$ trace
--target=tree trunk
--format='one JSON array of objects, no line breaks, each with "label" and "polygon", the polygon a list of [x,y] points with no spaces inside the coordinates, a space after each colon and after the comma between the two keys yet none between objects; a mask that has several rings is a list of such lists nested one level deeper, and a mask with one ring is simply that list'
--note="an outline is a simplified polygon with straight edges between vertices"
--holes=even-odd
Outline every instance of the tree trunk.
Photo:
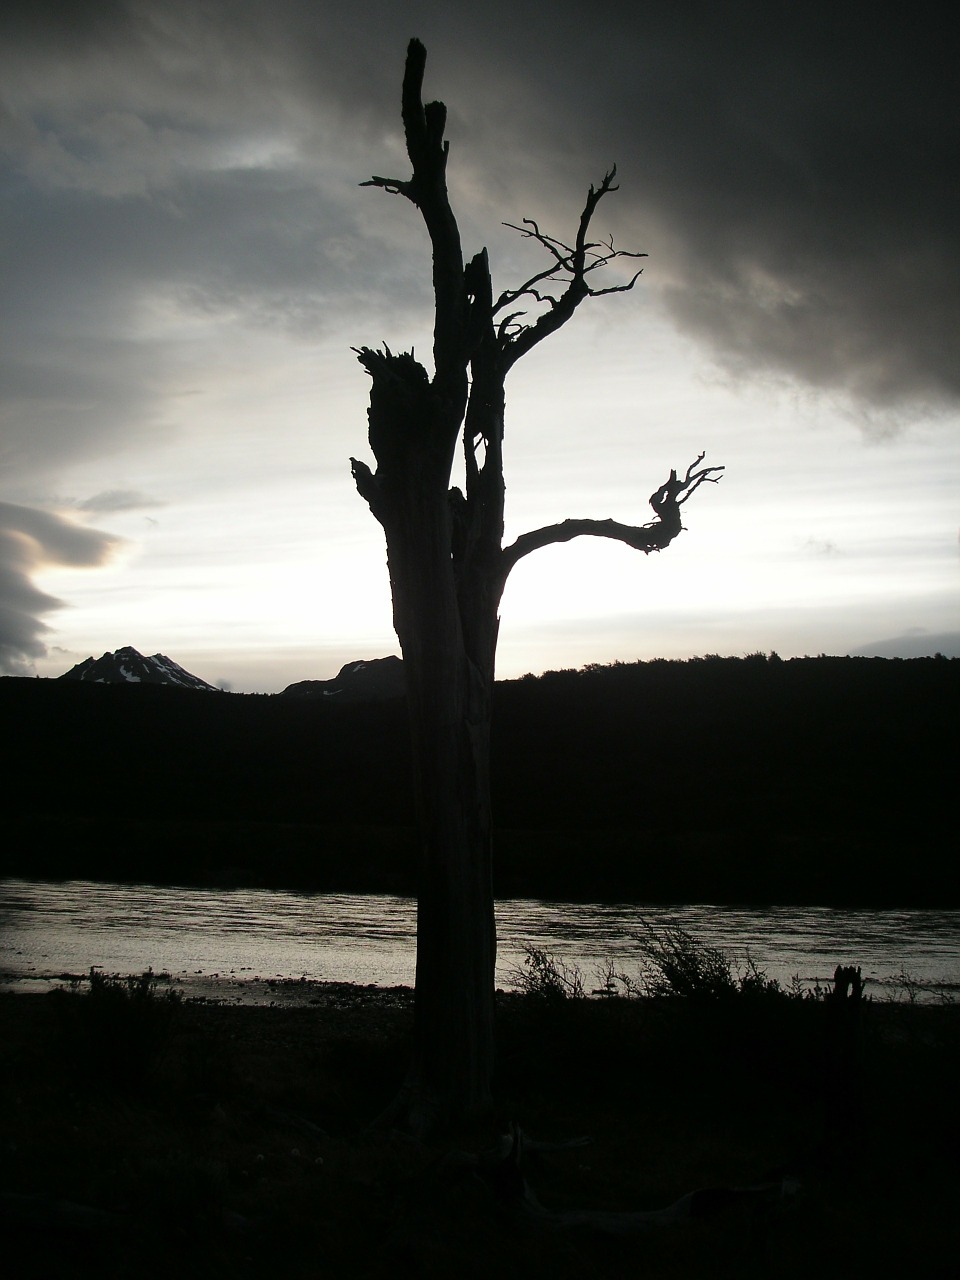
[{"label": "tree trunk", "polygon": [[[492,830],[487,760],[490,717],[490,678],[472,669],[461,647],[438,638],[441,643],[409,662],[407,675],[417,796],[420,809],[421,840],[418,895],[414,1054],[401,1099],[410,1125],[418,1132],[436,1130],[481,1116],[490,1110],[494,1044],[494,1005],[496,942],[492,877]],[[403,645],[405,666],[410,649]]]},{"label": "tree trunk", "polygon": [[413,767],[420,831],[414,1055],[401,1100],[408,1122],[417,1132],[440,1128],[489,1110],[493,1049],[493,1002],[496,940],[492,881],[491,812],[488,764],[492,670],[480,671],[465,653],[447,538],[433,536],[449,517],[444,505],[428,517],[420,505],[417,537],[409,555],[388,545],[393,594],[414,617],[396,618],[406,674],[413,752]]},{"label": "tree trunk", "polygon": [[412,744],[414,784],[420,832],[414,1051],[406,1082],[386,1117],[422,1135],[482,1116],[491,1106],[496,941],[492,879],[492,831],[489,774],[489,738],[499,593],[477,590],[463,576],[474,577],[454,550],[462,534],[462,494],[448,490],[451,460],[447,446],[449,402],[409,356],[363,350],[361,360],[373,377],[369,417],[370,439],[379,460],[376,475],[354,460],[354,478],[385,531],[396,629],[404,662]]}]

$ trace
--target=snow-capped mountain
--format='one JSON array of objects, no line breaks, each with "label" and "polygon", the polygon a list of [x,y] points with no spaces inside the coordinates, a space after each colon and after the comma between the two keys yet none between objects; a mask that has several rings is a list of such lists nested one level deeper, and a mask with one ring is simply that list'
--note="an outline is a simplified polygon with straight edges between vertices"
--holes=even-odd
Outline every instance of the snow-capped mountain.
[{"label": "snow-capped mountain", "polygon": [[351,702],[370,701],[403,696],[405,689],[402,659],[396,656],[389,656],[379,659],[354,661],[344,665],[336,676],[329,680],[308,680],[295,683],[284,689],[281,696],[319,698],[339,702]]},{"label": "snow-capped mountain", "polygon": [[167,656],[158,653],[149,657],[144,656],[128,645],[111,653],[105,653],[98,659],[91,657],[78,664],[58,678],[101,683],[136,683],[172,685],[177,687],[210,691],[216,691],[214,686],[188,672]]}]

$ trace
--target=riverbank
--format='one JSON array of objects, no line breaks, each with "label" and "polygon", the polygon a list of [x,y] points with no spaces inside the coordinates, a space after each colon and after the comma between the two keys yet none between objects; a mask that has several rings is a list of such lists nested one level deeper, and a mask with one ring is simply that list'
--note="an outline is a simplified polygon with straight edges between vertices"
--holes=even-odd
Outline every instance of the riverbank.
[{"label": "riverbank", "polygon": [[[7,1239],[32,1261],[20,1276],[261,1275],[280,1266],[286,1276],[623,1276],[881,1276],[926,1271],[952,1247],[960,1055],[960,1008],[865,1004],[847,1057],[841,1060],[828,1004],[811,1000],[542,1000],[515,994],[499,997],[498,1127],[517,1121],[534,1142],[590,1137],[589,1145],[535,1153],[522,1169],[544,1212],[535,1215],[492,1165],[471,1159],[491,1138],[428,1149],[367,1126],[400,1084],[413,1020],[410,990],[286,983],[273,1008],[171,1000],[160,986],[141,1002],[106,985],[94,995],[0,996],[0,1094],[3,1108],[0,1195]],[[692,1219],[619,1237],[595,1217],[575,1227],[564,1212],[664,1208],[696,1188],[715,1188]]]}]

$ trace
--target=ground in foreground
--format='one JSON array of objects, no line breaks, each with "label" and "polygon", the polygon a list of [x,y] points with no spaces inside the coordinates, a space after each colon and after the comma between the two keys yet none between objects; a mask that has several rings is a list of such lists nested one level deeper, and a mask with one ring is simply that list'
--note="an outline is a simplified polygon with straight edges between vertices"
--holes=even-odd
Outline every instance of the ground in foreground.
[{"label": "ground in foreground", "polygon": [[[211,1275],[491,1277],[738,1277],[926,1274],[952,1248],[956,1206],[960,1008],[866,1004],[855,1035],[840,1051],[825,1004],[779,997],[696,1003],[677,999],[546,1000],[512,994],[499,997],[499,1102],[503,1131],[515,1120],[534,1141],[590,1137],[589,1145],[533,1153],[522,1172],[548,1215],[539,1218],[522,1207],[518,1178],[479,1172],[471,1157],[492,1135],[428,1149],[367,1125],[400,1083],[411,1019],[411,993],[326,984],[304,987],[298,1005],[233,1007],[107,993],[0,997],[1,1215],[9,1255],[25,1258],[19,1276]],[[756,1186],[786,1186],[795,1194],[715,1198],[715,1211],[676,1225],[623,1235],[562,1220],[571,1210],[657,1210],[695,1189]]]}]

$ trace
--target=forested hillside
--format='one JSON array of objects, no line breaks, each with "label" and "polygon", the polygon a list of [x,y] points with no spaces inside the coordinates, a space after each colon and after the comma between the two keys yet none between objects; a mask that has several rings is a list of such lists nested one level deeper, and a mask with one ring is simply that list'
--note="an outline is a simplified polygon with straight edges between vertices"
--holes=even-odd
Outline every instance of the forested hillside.
[{"label": "forested hillside", "polygon": [[[959,664],[956,660],[808,659],[786,661],[758,657],[612,665],[497,683],[494,737],[494,794],[498,827],[497,890],[499,894],[675,900],[960,906],[954,854]],[[8,838],[0,867],[3,873],[407,892],[414,889],[414,839],[404,704],[398,699],[356,705],[154,687],[6,678],[0,681]]]}]

